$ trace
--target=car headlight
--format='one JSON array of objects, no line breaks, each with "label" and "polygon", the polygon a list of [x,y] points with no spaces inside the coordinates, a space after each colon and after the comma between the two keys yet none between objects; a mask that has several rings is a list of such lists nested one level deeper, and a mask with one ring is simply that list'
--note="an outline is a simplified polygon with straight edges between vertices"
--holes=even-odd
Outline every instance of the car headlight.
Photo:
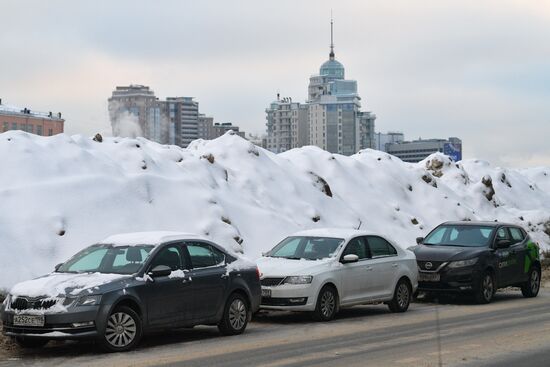
[{"label": "car headlight", "polygon": [[285,278],[284,283],[285,284],[309,284],[312,282],[313,276],[289,276]]},{"label": "car headlight", "polygon": [[453,261],[449,263],[448,267],[453,268],[457,268],[469,266],[474,265],[478,260],[478,258],[472,258],[474,259],[455,261]]},{"label": "car headlight", "polygon": [[77,304],[76,302],[76,306],[88,306],[99,305],[101,300],[101,295],[93,295],[89,296],[83,296],[79,298]]}]

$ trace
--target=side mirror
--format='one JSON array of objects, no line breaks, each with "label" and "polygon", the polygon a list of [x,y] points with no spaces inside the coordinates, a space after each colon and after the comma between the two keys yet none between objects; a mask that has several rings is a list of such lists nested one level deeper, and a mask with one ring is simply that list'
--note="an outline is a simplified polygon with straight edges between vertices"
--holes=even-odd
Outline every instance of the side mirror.
[{"label": "side mirror", "polygon": [[55,271],[57,272],[59,268],[64,264],[62,263],[57,264],[54,268],[54,272]]},{"label": "side mirror", "polygon": [[359,258],[357,255],[353,254],[348,254],[343,257],[341,262],[345,264],[348,263],[353,263],[358,262]]},{"label": "side mirror", "polygon": [[496,247],[500,249],[504,248],[508,248],[511,244],[511,242],[509,240],[505,239],[500,239],[496,241]]},{"label": "side mirror", "polygon": [[165,265],[156,265],[151,271],[150,269],[149,275],[153,277],[157,277],[166,276],[170,275],[172,271],[171,268]]},{"label": "side mirror", "polygon": [[424,241],[424,237],[417,237],[416,239],[416,243],[419,245],[423,243]]}]

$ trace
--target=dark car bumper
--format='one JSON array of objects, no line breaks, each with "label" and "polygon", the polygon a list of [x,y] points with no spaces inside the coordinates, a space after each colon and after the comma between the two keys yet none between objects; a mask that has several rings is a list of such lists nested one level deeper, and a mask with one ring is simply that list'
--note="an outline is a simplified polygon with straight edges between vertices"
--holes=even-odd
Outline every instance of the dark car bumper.
[{"label": "dark car bumper", "polygon": [[[455,269],[445,268],[437,273],[440,275],[440,280],[435,282],[431,281],[418,281],[418,291],[437,292],[473,292],[479,283],[481,272],[473,267],[465,267]],[[435,274],[420,271],[421,274]]]},{"label": "dark car bumper", "polygon": [[[62,313],[50,314],[45,314],[45,323],[43,327],[18,326],[13,323],[15,312],[11,311],[3,311],[1,314],[4,335],[14,337],[26,337],[50,339],[65,340],[88,339],[97,337],[98,333],[98,328],[96,321],[100,312],[100,306],[88,306]],[[25,314],[23,310],[18,314]]]}]

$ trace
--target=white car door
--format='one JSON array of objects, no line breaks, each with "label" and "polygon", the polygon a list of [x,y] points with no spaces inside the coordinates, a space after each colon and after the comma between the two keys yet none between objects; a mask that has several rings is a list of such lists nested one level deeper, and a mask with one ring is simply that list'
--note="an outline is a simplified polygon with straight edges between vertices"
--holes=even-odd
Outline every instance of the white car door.
[{"label": "white car door", "polygon": [[364,237],[358,237],[349,241],[341,255],[340,259],[349,254],[354,254],[359,257],[359,261],[352,263],[342,264],[339,274],[342,287],[340,291],[340,299],[342,304],[346,304],[360,302],[371,298],[370,294],[372,287],[371,277],[373,272],[373,268],[369,263],[366,241]]},{"label": "white car door", "polygon": [[393,295],[395,285],[397,281],[399,265],[399,258],[396,250],[390,243],[383,238],[378,236],[367,236],[368,248],[370,252],[371,258],[368,262],[370,262],[372,269],[372,280],[373,286],[372,295],[374,299],[380,299],[389,297]]}]

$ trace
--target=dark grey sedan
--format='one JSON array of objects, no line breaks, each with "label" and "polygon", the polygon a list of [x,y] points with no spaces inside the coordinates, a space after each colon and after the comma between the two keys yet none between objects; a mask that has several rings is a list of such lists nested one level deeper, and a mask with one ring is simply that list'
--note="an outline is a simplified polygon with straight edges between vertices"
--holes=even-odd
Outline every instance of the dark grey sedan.
[{"label": "dark grey sedan", "polygon": [[14,338],[23,347],[40,347],[53,339],[60,340],[94,338],[107,351],[126,351],[136,346],[143,334],[150,331],[194,326],[199,324],[216,325],[223,335],[239,334],[244,331],[251,316],[259,308],[261,293],[258,268],[253,264],[199,236],[172,232],[144,232],[113,236],[83,250],[66,262],[57,266],[55,272],[36,279],[20,283],[13,287],[0,309],[4,334]]}]

